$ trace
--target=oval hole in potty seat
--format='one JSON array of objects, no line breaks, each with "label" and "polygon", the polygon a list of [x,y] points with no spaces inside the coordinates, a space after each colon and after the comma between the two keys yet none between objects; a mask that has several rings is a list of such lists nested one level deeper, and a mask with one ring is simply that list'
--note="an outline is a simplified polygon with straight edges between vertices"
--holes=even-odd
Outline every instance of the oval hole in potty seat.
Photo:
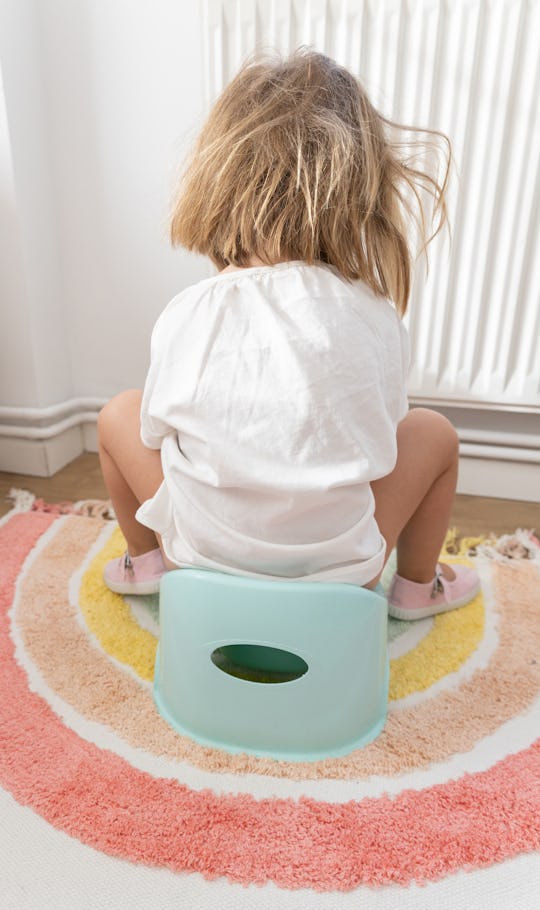
[{"label": "oval hole in potty seat", "polygon": [[260,683],[283,683],[301,678],[308,670],[308,664],[300,657],[288,651],[263,645],[245,644],[235,644],[218,647],[211,653],[211,660],[217,668],[231,676]]}]

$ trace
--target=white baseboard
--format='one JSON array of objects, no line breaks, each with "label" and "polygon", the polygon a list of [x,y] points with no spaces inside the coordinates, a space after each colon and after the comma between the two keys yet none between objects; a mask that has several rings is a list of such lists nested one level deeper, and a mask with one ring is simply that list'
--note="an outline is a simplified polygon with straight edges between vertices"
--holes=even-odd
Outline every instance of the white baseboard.
[{"label": "white baseboard", "polygon": [[[538,411],[483,409],[476,404],[455,406],[449,404],[439,405],[429,402],[429,406],[443,414],[449,419],[457,430],[460,441],[460,465],[457,492],[464,494],[530,502],[540,502],[540,424]],[[418,405],[424,406],[426,402],[418,401]]]},{"label": "white baseboard", "polygon": [[[478,409],[454,411],[446,407],[437,409],[449,416],[457,427],[461,442],[460,473],[458,484],[458,493],[499,498],[540,502],[540,436],[537,430],[538,415],[516,415],[500,413],[498,423],[492,412],[485,414]],[[85,451],[97,452],[97,415],[104,402],[97,399],[74,399],[48,408],[0,408],[0,470],[45,477],[51,476]]]},{"label": "white baseboard", "polygon": [[98,453],[98,445],[97,424],[95,423],[87,423],[83,424],[82,428],[84,448],[84,451],[95,453]]},{"label": "white baseboard", "polygon": [[502,460],[494,458],[475,458],[460,455],[460,462],[457,492],[463,494],[540,503],[540,464]]},{"label": "white baseboard", "polygon": [[86,450],[97,450],[96,422],[99,411],[106,401],[99,399],[80,398],[67,400],[56,405],[40,408],[0,407],[0,471],[47,477],[51,476]]},{"label": "white baseboard", "polygon": [[42,477],[51,477],[64,466],[72,461],[85,450],[81,426],[73,426],[48,439],[32,439],[13,437],[0,436],[0,471],[23,474]]}]

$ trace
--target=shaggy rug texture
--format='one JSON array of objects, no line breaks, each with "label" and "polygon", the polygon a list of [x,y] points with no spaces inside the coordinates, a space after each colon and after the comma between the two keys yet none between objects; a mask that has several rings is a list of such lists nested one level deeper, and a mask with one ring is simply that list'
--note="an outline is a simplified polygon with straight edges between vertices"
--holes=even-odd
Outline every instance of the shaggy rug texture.
[{"label": "shaggy rug texture", "polygon": [[537,739],[540,672],[540,548],[535,537],[524,531],[498,541],[446,539],[447,561],[475,561],[482,577],[482,594],[464,608],[417,623],[389,622],[391,670],[389,714],[385,729],[375,742],[342,758],[310,763],[288,763],[212,750],[175,733],[156,712],[152,696],[152,679],[158,632],[158,598],[125,598],[110,592],[101,581],[104,562],[124,552],[124,540],[102,503],[49,505],[18,494],[14,508],[0,524],[0,866],[0,903],[7,908],[177,908],[359,908],[486,907],[532,907],[540,883],[536,851],[540,844],[540,745]]}]

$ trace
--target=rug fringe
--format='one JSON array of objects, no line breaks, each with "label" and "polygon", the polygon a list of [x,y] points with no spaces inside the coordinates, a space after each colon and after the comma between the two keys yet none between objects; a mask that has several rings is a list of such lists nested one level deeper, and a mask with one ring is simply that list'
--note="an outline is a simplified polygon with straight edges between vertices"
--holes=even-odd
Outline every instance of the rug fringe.
[{"label": "rug fringe", "polygon": [[115,520],[116,516],[110,501],[96,500],[89,499],[76,502],[66,501],[55,503],[49,503],[42,499],[39,499],[29,491],[18,488],[12,488],[5,498],[12,502],[14,511],[24,512],[29,511],[36,511],[59,515],[74,514],[83,516],[108,520]]},{"label": "rug fringe", "polygon": [[101,518],[107,520],[116,520],[116,515],[110,500],[97,500],[89,499],[79,501],[74,504],[74,510],[76,514],[94,518]]},{"label": "rug fringe", "polygon": [[489,540],[477,547],[475,554],[486,558],[494,560],[500,563],[507,563],[519,560],[531,560],[540,563],[540,542],[531,529],[518,529],[512,534],[507,534],[495,539]]},{"label": "rug fringe", "polygon": [[29,491],[14,487],[10,489],[5,498],[13,503],[13,509],[16,511],[28,511],[32,510],[36,497]]},{"label": "rug fringe", "polygon": [[492,534],[473,537],[461,536],[459,530],[453,526],[447,533],[442,555],[453,556],[466,556],[473,557],[478,556],[504,563],[519,560],[527,560],[540,561],[540,542],[532,529],[517,529],[514,533],[498,536]]},{"label": "rug fringe", "polygon": [[443,554],[450,556],[471,556],[476,555],[476,551],[479,546],[487,542],[497,540],[491,535],[467,536],[462,536],[460,531],[455,526],[448,530],[443,548]]}]

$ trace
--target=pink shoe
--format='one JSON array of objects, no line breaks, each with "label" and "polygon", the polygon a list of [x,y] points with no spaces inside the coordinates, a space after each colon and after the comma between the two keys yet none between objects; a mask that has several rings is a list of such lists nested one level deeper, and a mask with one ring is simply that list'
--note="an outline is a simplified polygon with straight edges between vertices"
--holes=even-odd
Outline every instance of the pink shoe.
[{"label": "pink shoe", "polygon": [[159,591],[161,577],[167,570],[160,549],[157,548],[137,557],[130,557],[128,553],[107,563],[103,573],[104,580],[109,589],[116,593],[122,594],[145,595],[156,593]]},{"label": "pink shoe", "polygon": [[475,597],[481,588],[478,575],[474,569],[458,565],[451,566],[457,576],[451,582],[442,575],[440,564],[438,564],[434,581],[426,583],[417,583],[403,578],[395,573],[388,592],[388,612],[391,617],[403,620],[415,620],[424,618],[463,606]]}]

